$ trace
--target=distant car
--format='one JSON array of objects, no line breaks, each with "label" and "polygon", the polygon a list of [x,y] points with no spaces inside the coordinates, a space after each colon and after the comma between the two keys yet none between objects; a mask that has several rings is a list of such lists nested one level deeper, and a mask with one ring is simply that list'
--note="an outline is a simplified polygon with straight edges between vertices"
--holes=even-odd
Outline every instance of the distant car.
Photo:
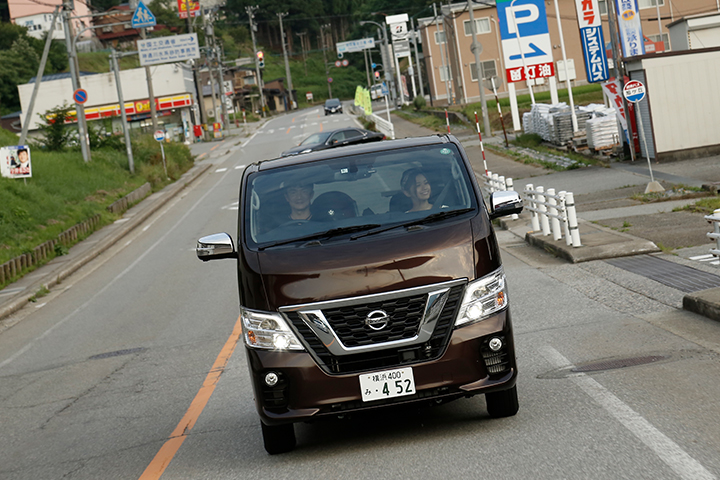
[{"label": "distant car", "polygon": [[326,116],[330,114],[339,113],[343,113],[342,105],[338,98],[333,99],[327,99],[324,106],[325,114]]},{"label": "distant car", "polygon": [[345,128],[316,133],[311,135],[301,142],[298,146],[282,152],[281,156],[285,157],[300,154],[353,144],[363,143],[383,140],[386,138],[384,134],[367,130],[360,128]]}]

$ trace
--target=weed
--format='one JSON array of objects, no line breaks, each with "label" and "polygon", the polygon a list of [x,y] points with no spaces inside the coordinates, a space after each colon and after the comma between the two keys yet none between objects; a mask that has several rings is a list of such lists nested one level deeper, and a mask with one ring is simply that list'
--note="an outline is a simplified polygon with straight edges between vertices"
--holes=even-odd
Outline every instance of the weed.
[{"label": "weed", "polygon": [[33,296],[28,299],[29,302],[33,302],[33,303],[37,302],[38,299],[43,297],[50,293],[49,289],[44,285],[33,295]]}]

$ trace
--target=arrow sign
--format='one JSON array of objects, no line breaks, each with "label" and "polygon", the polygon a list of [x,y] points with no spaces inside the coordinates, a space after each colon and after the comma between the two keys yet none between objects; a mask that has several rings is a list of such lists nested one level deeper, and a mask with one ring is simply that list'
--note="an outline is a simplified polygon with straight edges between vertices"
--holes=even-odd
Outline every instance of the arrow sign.
[{"label": "arrow sign", "polygon": [[529,48],[533,51],[529,53],[522,52],[523,54],[512,55],[508,58],[511,60],[521,60],[524,55],[525,60],[526,59],[534,57],[543,56],[548,55],[543,50],[533,43],[529,43]]},{"label": "arrow sign", "polygon": [[131,21],[132,28],[144,28],[151,27],[156,25],[156,18],[149,9],[141,0],[139,2]]}]

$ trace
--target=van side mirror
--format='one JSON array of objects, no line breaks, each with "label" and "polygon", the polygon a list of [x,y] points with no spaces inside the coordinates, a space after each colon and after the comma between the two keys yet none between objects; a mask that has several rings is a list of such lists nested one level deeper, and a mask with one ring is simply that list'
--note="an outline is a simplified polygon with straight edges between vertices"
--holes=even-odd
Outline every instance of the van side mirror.
[{"label": "van side mirror", "polygon": [[196,251],[196,255],[200,260],[205,261],[228,258],[238,258],[237,252],[234,246],[233,241],[230,235],[226,233],[217,233],[200,238],[197,242]]},{"label": "van side mirror", "polygon": [[491,220],[497,218],[513,214],[518,214],[522,212],[523,206],[519,193],[512,191],[499,191],[497,192],[493,192],[490,197],[490,211],[489,216]]}]

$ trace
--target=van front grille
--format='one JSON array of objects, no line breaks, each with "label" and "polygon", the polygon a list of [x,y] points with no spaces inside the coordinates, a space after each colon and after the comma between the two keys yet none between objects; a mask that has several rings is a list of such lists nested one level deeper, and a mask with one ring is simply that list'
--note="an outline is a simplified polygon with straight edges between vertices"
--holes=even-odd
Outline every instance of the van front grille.
[{"label": "van front grille", "polygon": [[[297,331],[302,337],[319,366],[327,373],[332,374],[356,373],[417,363],[439,358],[444,352],[450,337],[464,287],[464,285],[456,285],[451,288],[446,302],[431,336],[427,341],[422,343],[339,356],[331,354],[328,350],[301,318],[297,312],[287,312],[286,314]],[[375,303],[366,303],[334,309],[322,310],[334,332],[346,346],[365,345],[370,344],[377,345],[399,339],[410,338],[417,333],[428,296],[424,294],[397,298]],[[387,312],[392,318],[393,329],[380,335],[363,324],[368,313],[379,308]]]}]

